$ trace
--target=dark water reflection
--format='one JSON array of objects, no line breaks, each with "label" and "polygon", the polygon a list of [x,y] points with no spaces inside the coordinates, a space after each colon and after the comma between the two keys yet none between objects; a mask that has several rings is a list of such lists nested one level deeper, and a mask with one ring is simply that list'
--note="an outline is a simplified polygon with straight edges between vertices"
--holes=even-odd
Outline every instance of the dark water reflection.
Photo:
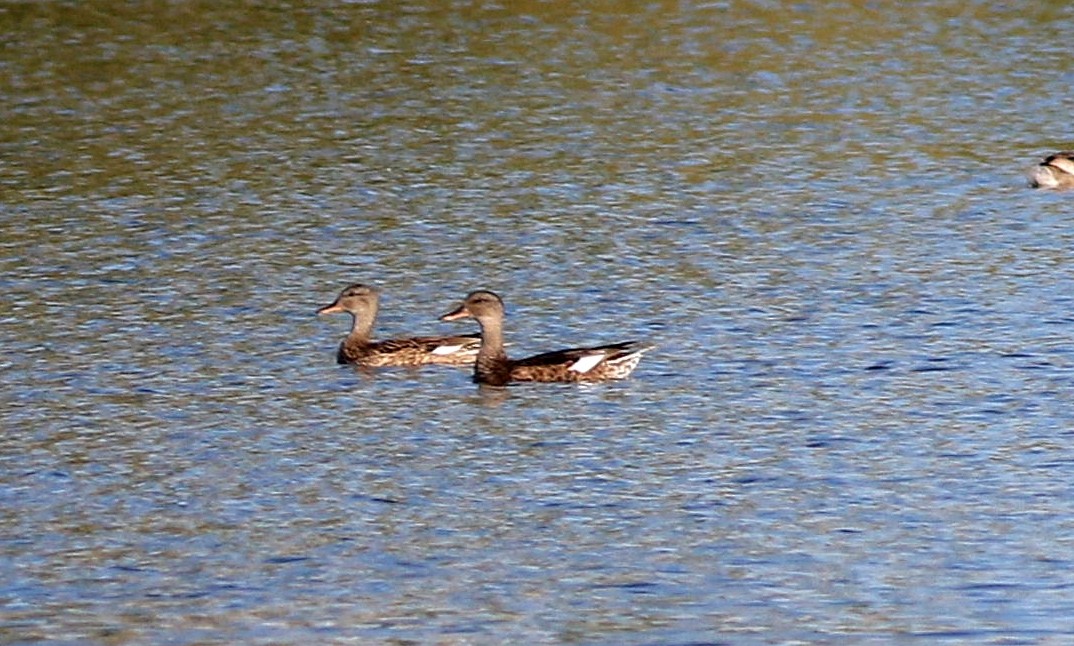
[{"label": "dark water reflection", "polygon": [[[264,8],[187,4],[6,4],[0,141],[2,438],[0,442],[0,640],[7,642],[709,643],[726,641],[1064,643],[1074,634],[1070,561],[1072,322],[1070,195],[1026,190],[1024,170],[1045,152],[1072,146],[1068,105],[1073,9],[1061,2],[1007,8],[988,3],[926,2],[899,8],[859,3],[618,3],[613,9],[540,2],[486,7],[359,2]],[[629,381],[592,387],[546,386],[479,391],[461,369],[360,373],[332,362],[342,322],[316,319],[313,310],[355,279],[383,287],[382,333],[462,330],[434,319],[470,289],[489,286],[506,297],[513,353],[647,336],[659,345]]]}]

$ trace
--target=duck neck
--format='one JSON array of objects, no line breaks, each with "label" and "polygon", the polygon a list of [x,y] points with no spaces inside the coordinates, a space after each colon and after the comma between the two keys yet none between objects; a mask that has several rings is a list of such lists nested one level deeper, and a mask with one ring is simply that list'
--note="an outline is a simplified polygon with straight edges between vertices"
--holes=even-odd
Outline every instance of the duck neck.
[{"label": "duck neck", "polygon": [[510,363],[504,350],[502,326],[502,319],[484,320],[479,320],[482,331],[482,342],[474,364],[474,380],[479,383],[489,384],[495,386],[505,386],[509,380],[510,370]]},{"label": "duck neck", "polygon": [[482,332],[482,342],[478,354],[478,360],[506,360],[506,355],[504,349],[502,321],[493,319],[486,319],[484,320],[478,319]]},{"label": "duck neck", "polygon": [[375,314],[363,312],[361,313],[351,313],[352,317],[352,327],[347,339],[350,342],[364,343],[370,341],[374,320]]}]

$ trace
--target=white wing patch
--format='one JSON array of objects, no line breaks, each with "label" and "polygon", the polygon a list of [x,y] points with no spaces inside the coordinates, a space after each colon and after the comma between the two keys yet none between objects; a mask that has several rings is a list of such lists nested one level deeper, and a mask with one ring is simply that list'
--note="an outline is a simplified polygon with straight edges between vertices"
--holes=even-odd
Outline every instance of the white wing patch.
[{"label": "white wing patch", "polygon": [[453,345],[440,345],[432,350],[432,354],[437,355],[448,355],[453,354],[461,350],[464,346],[464,344],[457,344]]},{"label": "white wing patch", "polygon": [[569,368],[570,371],[581,373],[586,373],[602,362],[603,362],[606,356],[604,353],[596,353],[583,356],[573,363]]},{"label": "white wing patch", "polygon": [[1074,174],[1074,161],[1063,157],[1057,157],[1050,162],[1051,165],[1068,173]]}]

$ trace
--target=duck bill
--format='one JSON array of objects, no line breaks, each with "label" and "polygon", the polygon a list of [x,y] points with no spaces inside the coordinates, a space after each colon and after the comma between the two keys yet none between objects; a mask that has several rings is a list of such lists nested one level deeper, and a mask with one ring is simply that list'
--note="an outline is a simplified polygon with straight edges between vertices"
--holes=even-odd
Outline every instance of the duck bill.
[{"label": "duck bill", "polygon": [[466,310],[465,306],[459,306],[458,308],[441,316],[439,320],[446,321],[452,321],[464,318],[471,317],[470,313]]},{"label": "duck bill", "polygon": [[337,301],[329,305],[322,307],[317,310],[317,315],[322,315],[340,312],[344,311]]}]

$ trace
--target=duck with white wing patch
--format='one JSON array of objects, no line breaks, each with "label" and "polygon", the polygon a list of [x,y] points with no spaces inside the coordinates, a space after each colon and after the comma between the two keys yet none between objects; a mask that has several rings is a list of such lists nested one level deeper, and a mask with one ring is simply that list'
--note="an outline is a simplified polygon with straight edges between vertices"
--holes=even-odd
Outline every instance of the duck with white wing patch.
[{"label": "duck with white wing patch", "polygon": [[474,380],[479,383],[502,387],[510,382],[532,381],[539,382],[594,382],[625,378],[636,368],[643,354],[654,346],[634,341],[598,346],[553,351],[517,360],[509,359],[504,349],[503,336],[504,307],[502,299],[493,292],[482,290],[470,293],[458,308],[442,316],[440,320],[454,320],[470,317],[477,321],[482,331],[482,341],[475,363]]}]

